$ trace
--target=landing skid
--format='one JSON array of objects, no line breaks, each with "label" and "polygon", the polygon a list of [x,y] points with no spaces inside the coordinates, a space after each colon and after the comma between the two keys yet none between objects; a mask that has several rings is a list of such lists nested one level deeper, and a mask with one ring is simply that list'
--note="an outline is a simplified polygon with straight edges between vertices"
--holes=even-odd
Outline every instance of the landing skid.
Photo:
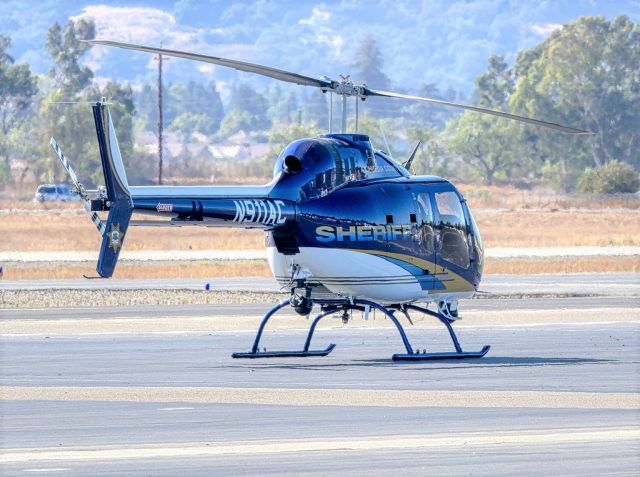
[{"label": "landing skid", "polygon": [[437,360],[459,359],[480,358],[486,355],[491,346],[487,345],[477,352],[458,352],[424,353],[417,352],[413,354],[394,354],[391,358],[395,361],[414,361]]},{"label": "landing skid", "polygon": [[331,344],[323,350],[295,351],[274,351],[238,352],[232,354],[232,358],[246,358],[253,359],[257,358],[298,357],[311,357],[315,356],[318,357],[327,356],[335,348],[336,344]]},{"label": "landing skid", "polygon": [[[365,307],[375,308],[384,313],[395,325],[400,335],[407,353],[394,354],[391,358],[395,361],[420,361],[454,359],[481,358],[489,351],[490,346],[484,346],[481,351],[473,352],[463,351],[449,320],[446,316],[415,305],[400,305],[387,307],[368,300],[353,300],[349,301],[329,300],[315,300],[314,303],[321,305],[322,312],[316,316],[310,327],[303,349],[298,351],[275,351],[259,350],[260,339],[267,323],[276,312],[290,304],[290,300],[285,300],[272,308],[266,313],[259,326],[251,351],[247,352],[237,352],[232,354],[232,358],[247,358],[251,359],[262,358],[326,356],[334,350],[336,344],[330,344],[327,348],[319,350],[310,350],[311,341],[318,323],[325,317],[340,312],[346,313],[351,310],[365,311]],[[444,324],[449,333],[455,348],[455,352],[427,353],[413,350],[403,327],[393,313],[400,311],[411,321],[407,310],[411,310],[435,317]]]}]

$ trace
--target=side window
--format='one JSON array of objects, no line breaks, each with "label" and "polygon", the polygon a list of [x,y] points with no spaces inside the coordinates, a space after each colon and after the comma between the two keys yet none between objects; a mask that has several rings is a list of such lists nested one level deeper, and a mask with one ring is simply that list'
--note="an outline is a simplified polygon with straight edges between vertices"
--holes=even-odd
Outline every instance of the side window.
[{"label": "side window", "polygon": [[431,254],[435,252],[434,241],[435,237],[434,222],[434,216],[429,195],[426,193],[419,193],[417,196],[417,201],[420,217],[419,227],[421,243],[427,253]]},{"label": "side window", "polygon": [[439,214],[440,220],[439,224],[440,232],[440,254],[444,260],[451,262],[464,268],[468,268],[470,264],[469,250],[466,235],[466,225],[461,203],[457,195],[453,192],[440,192],[435,194],[436,204]]}]

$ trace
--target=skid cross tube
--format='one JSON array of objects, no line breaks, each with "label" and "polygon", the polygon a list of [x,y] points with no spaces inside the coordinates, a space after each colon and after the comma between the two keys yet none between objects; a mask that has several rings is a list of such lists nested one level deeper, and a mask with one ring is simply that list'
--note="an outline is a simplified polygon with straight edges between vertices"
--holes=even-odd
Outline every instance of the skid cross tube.
[{"label": "skid cross tube", "polygon": [[353,304],[360,305],[367,305],[373,308],[375,308],[381,311],[392,320],[396,327],[400,335],[407,352],[407,354],[413,355],[414,353],[413,349],[407,337],[403,327],[396,317],[394,316],[393,312],[384,306],[374,302],[368,300],[364,300],[355,300]]},{"label": "skid cross tube", "polygon": [[338,307],[334,307],[332,306],[326,310],[316,316],[309,330],[305,343],[304,348],[304,352],[308,352],[315,329],[319,321],[323,318],[339,311],[341,309]]},{"label": "skid cross tube", "polygon": [[264,317],[259,326],[254,342],[252,349],[252,353],[258,353],[259,343],[265,327],[267,323],[274,314],[281,309],[290,304],[290,300],[288,299],[283,301],[269,310]]},{"label": "skid cross tube", "polygon": [[323,350],[308,350],[315,326],[320,319],[329,314],[334,313],[337,309],[327,312],[322,313],[315,319],[313,323],[305,344],[304,350],[300,351],[266,351],[268,350],[259,351],[259,344],[265,327],[267,323],[276,312],[290,304],[290,300],[287,299],[269,310],[263,318],[259,326],[251,352],[239,352],[231,354],[233,358],[254,358],[281,357],[298,357],[321,356],[326,356],[335,348],[335,344],[331,344]]},{"label": "skid cross tube", "polygon": [[489,345],[484,346],[480,351],[469,352],[463,351],[456,334],[448,318],[440,314],[419,306],[410,304],[403,306],[404,310],[414,310],[432,316],[436,318],[445,325],[448,331],[456,350],[455,352],[426,353],[427,352],[419,353],[397,354],[393,355],[393,361],[420,361],[431,360],[454,359],[481,358],[491,349]]}]

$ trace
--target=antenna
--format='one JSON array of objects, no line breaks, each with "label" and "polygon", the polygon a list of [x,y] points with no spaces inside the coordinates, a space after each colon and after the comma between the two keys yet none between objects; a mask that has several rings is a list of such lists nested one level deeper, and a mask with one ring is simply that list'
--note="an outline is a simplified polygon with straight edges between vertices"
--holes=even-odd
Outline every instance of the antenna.
[{"label": "antenna", "polygon": [[411,173],[411,170],[412,164],[418,150],[422,144],[422,140],[419,140],[409,158],[403,165],[407,171]]},{"label": "antenna", "polygon": [[381,124],[379,124],[379,128],[382,136],[386,147],[388,156],[392,158],[393,158],[391,153],[389,145],[387,140],[386,135],[383,128]]},{"label": "antenna", "polygon": [[329,122],[329,134],[332,134],[333,130],[333,92],[330,92],[330,103]]}]

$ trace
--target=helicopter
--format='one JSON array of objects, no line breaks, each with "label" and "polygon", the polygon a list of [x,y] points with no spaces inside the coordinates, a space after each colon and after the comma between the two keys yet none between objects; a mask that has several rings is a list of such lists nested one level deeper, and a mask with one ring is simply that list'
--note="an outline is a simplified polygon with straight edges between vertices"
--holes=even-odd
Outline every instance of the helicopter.
[{"label": "helicopter", "polygon": [[[334,350],[335,343],[323,349],[310,349],[317,323],[325,317],[340,313],[345,324],[353,311],[362,311],[366,320],[372,310],[381,312],[395,325],[406,350],[391,357],[395,361],[478,358],[485,356],[491,346],[475,351],[464,351],[451,324],[458,318],[458,300],[472,297],[478,289],[483,272],[484,252],[480,231],[463,195],[449,180],[434,176],[415,176],[410,172],[419,144],[404,165],[374,147],[367,135],[358,133],[358,102],[371,97],[385,97],[447,106],[488,114],[581,136],[590,132],[523,116],[436,99],[371,89],[365,84],[354,84],[346,75],[335,81],[326,77],[316,78],[257,64],[213,56],[106,40],[87,40],[91,43],[205,62],[305,86],[342,97],[341,133],[334,133],[331,122],[328,134],[295,140],[285,147],[275,162],[272,182],[261,186],[129,186],[106,97],[92,105],[105,184],[96,190],[85,189],[52,136],[50,143],[67,172],[102,238],[97,267],[99,278],[112,277],[130,224],[133,212],[168,218],[171,225],[263,229],[269,266],[277,281],[291,296],[270,309],[261,320],[251,351],[232,353],[233,358],[305,357],[326,356]],[[302,350],[287,351],[259,349],[264,327],[277,312],[287,307],[308,318],[316,304],[321,311],[313,318]],[[402,315],[412,324],[411,312],[434,317],[446,327],[456,351],[440,352],[414,349],[398,317]],[[355,133],[347,133],[347,98],[355,98]],[[97,212],[109,212],[104,222]]]}]

